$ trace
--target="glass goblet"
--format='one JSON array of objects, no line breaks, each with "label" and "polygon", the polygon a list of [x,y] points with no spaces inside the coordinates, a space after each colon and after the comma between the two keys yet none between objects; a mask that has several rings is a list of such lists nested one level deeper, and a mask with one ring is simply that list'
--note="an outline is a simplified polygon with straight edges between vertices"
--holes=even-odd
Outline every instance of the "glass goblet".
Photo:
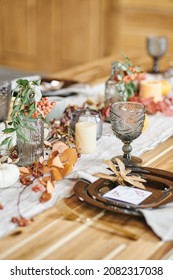
[{"label": "glass goblet", "polygon": [[122,149],[124,153],[122,156],[117,156],[111,159],[115,164],[116,162],[115,158],[117,157],[123,161],[126,167],[127,166],[132,166],[140,164],[143,161],[139,158],[134,156],[131,156],[132,146],[130,145],[133,140],[139,137],[142,132],[143,126],[144,126],[145,114],[145,106],[142,104],[134,102],[116,102],[111,105],[110,110],[110,118],[112,130],[116,137],[120,139],[124,144],[122,148]]},{"label": "glass goblet", "polygon": [[153,59],[153,68],[151,72],[152,73],[160,73],[159,65],[158,63],[160,58],[166,53],[168,46],[168,40],[166,36],[151,36],[147,37],[147,49],[148,53]]}]

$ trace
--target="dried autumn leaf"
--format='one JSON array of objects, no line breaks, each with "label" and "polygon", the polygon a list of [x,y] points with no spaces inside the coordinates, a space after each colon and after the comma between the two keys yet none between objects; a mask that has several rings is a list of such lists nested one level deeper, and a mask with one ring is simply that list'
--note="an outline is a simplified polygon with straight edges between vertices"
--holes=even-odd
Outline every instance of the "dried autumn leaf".
[{"label": "dried autumn leaf", "polygon": [[120,170],[120,173],[123,177],[124,173],[126,175],[130,173],[132,171],[130,169],[126,169],[125,166],[125,165],[120,159],[116,158],[115,159],[118,165]]},{"label": "dried autumn leaf", "polygon": [[133,186],[143,189],[145,189],[145,187],[141,182],[133,180],[132,178],[131,180],[131,176],[126,176],[124,179],[125,181],[129,183]]},{"label": "dried autumn leaf", "polygon": [[52,167],[51,171],[52,177],[53,180],[58,181],[62,180],[63,176],[61,174],[59,170],[60,169],[56,167]]},{"label": "dried autumn leaf", "polygon": [[107,164],[110,169],[118,176],[119,176],[119,173],[116,168],[112,161],[106,160],[104,160],[104,163]]},{"label": "dried autumn leaf", "polygon": [[60,156],[60,160],[64,163],[68,162],[69,164],[74,165],[76,163],[77,159],[77,153],[75,149],[73,148],[69,148],[65,150]]},{"label": "dried autumn leaf", "polygon": [[41,196],[39,200],[42,204],[43,203],[49,201],[51,199],[52,195],[46,191],[44,191]]},{"label": "dried autumn leaf", "polygon": [[103,173],[97,173],[92,175],[100,178],[107,179],[113,181],[117,181],[117,177],[115,176],[110,175]]},{"label": "dried autumn leaf", "polygon": [[50,172],[50,168],[48,166],[44,165],[43,166],[43,174],[51,173]]},{"label": "dried autumn leaf", "polygon": [[43,164],[44,160],[43,156],[41,156],[39,160],[40,163]]},{"label": "dried autumn leaf", "polygon": [[53,159],[52,164],[52,166],[61,167],[59,168],[64,168],[64,166],[61,161],[59,156],[58,155]]},{"label": "dried autumn leaf", "polygon": [[54,186],[52,182],[50,181],[48,181],[46,186],[47,192],[51,194],[54,190]]},{"label": "dried autumn leaf", "polygon": [[59,172],[61,173],[62,177],[63,177],[69,174],[73,169],[73,165],[71,165],[71,164],[67,162],[68,163],[65,163],[63,168],[59,168]]},{"label": "dried autumn leaf", "polygon": [[42,181],[46,183],[50,180],[51,180],[51,176],[44,176],[42,179]]},{"label": "dried autumn leaf", "polygon": [[[120,159],[116,158],[116,161],[118,165],[119,171],[117,170],[115,165],[110,161],[105,160],[104,162],[105,162],[114,173],[117,176],[107,175],[109,174],[99,173],[93,175],[99,177],[106,179],[108,179],[115,182],[116,180],[119,184],[124,185],[125,185],[124,181],[132,185],[133,186],[143,189],[145,189],[145,186],[141,183],[147,181],[139,176],[131,175],[131,170],[126,170],[124,164]],[[130,176],[127,176],[128,175]]]},{"label": "dried autumn leaf", "polygon": [[19,167],[19,169],[21,173],[30,174],[30,172],[28,168],[24,167]]},{"label": "dried autumn leaf", "polygon": [[68,146],[64,143],[60,141],[59,141],[53,144],[52,152],[53,151],[58,151],[59,154],[60,152],[60,154],[64,152],[64,151],[68,149]]},{"label": "dried autumn leaf", "polygon": [[58,151],[55,151],[51,153],[48,160],[47,161],[47,166],[50,168],[52,165],[53,159],[58,155]]}]

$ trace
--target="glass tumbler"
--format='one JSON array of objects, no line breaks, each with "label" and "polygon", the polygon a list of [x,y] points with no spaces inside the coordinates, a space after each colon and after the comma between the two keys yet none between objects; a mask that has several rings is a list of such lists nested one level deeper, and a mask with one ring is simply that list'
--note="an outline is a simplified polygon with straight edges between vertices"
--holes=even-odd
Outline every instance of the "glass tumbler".
[{"label": "glass tumbler", "polygon": [[73,137],[75,134],[75,126],[77,122],[92,122],[96,123],[96,139],[98,140],[102,135],[103,122],[102,121],[99,112],[95,110],[89,109],[79,109],[75,111],[72,114],[70,125],[71,130]]}]

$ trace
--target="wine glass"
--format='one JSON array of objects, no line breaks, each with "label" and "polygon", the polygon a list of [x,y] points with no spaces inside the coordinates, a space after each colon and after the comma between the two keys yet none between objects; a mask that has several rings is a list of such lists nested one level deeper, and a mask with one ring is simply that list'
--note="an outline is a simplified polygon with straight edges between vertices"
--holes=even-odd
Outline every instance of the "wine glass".
[{"label": "wine glass", "polygon": [[158,62],[161,57],[166,53],[168,46],[168,40],[166,36],[151,36],[147,37],[147,49],[148,53],[153,59],[153,68],[151,72],[152,73],[160,73],[159,65]]},{"label": "wine glass", "polygon": [[134,166],[138,165],[143,161],[139,158],[134,156],[131,156],[132,146],[130,145],[133,140],[139,137],[142,132],[143,126],[144,126],[145,114],[145,107],[143,104],[135,102],[116,102],[111,105],[110,110],[110,118],[112,130],[116,137],[120,139],[124,144],[122,148],[122,149],[124,153],[122,156],[115,156],[117,157],[112,158],[113,163],[117,163],[116,162],[115,158],[119,158],[120,159],[124,162],[125,166]]}]

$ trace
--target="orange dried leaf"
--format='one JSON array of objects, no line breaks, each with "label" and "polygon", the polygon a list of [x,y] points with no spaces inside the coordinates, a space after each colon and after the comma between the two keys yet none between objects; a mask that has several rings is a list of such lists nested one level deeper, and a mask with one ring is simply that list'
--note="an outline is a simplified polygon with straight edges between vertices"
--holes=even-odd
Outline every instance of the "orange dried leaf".
[{"label": "orange dried leaf", "polygon": [[42,179],[43,182],[47,183],[51,178],[51,176],[44,176]]},{"label": "orange dried leaf", "polygon": [[54,190],[54,186],[52,182],[50,181],[48,181],[46,186],[47,190],[48,193],[52,193]]},{"label": "orange dried leaf", "polygon": [[50,167],[52,166],[53,159],[59,154],[57,153],[59,152],[55,151],[51,153],[47,162],[47,166]]},{"label": "orange dried leaf", "polygon": [[30,174],[30,172],[28,168],[24,167],[19,167],[19,169],[21,173]]},{"label": "orange dried leaf", "polygon": [[39,200],[42,204],[43,203],[49,201],[51,199],[52,195],[46,191],[44,192],[43,192]]},{"label": "orange dried leaf", "polygon": [[59,168],[64,168],[64,167],[58,155],[53,159],[52,164],[52,166],[61,167]]},{"label": "orange dried leaf", "polygon": [[65,150],[60,156],[60,160],[64,163],[68,162],[69,164],[74,165],[76,163],[77,159],[77,153],[75,149],[73,148],[69,148]]},{"label": "orange dried leaf", "polygon": [[43,166],[43,174],[51,173],[50,172],[50,168],[48,166],[44,165]]},{"label": "orange dried leaf", "polygon": [[71,165],[71,164],[67,162],[66,164],[65,162],[64,168],[59,168],[59,170],[62,176],[63,177],[69,174],[73,169],[73,165]]},{"label": "orange dried leaf", "polygon": [[56,181],[58,181],[62,180],[63,177],[62,176],[60,172],[58,167],[52,167],[51,171],[52,175],[52,179]]}]

